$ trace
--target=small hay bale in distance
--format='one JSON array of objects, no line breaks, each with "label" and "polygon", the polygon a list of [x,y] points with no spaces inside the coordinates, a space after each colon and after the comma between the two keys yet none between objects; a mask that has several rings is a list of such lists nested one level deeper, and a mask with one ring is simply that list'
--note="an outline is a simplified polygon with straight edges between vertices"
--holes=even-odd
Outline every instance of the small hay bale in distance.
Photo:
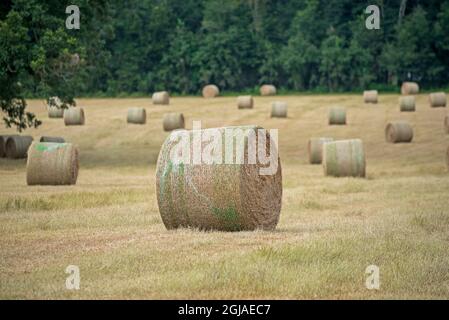
[{"label": "small hay bale in distance", "polygon": [[27,168],[27,185],[72,185],[76,184],[79,168],[79,157],[77,148],[72,143],[46,143],[36,142],[31,145],[28,153]]},{"label": "small hay bale in distance", "polygon": [[170,98],[168,92],[166,91],[160,91],[162,92],[157,92],[153,93],[152,97],[152,101],[154,105],[168,105],[169,103]]},{"label": "small hay bale in distance", "polygon": [[273,85],[267,84],[260,86],[260,95],[263,96],[271,96],[276,95],[277,91],[276,87]]},{"label": "small hay bale in distance", "polygon": [[128,109],[127,118],[127,123],[136,124],[145,124],[146,122],[146,111],[144,108],[140,108],[136,107],[134,108],[130,108]]},{"label": "small hay bale in distance", "polygon": [[12,159],[20,159],[25,158],[27,157],[27,153],[30,146],[34,139],[30,136],[25,136],[13,135],[15,136],[9,136],[6,142],[5,153],[6,153],[6,157]]},{"label": "small hay bale in distance", "polygon": [[287,116],[287,114],[288,106],[286,102],[283,102],[277,101],[272,103],[271,116],[273,118],[286,118]]},{"label": "small hay bale in distance", "polygon": [[413,129],[411,125],[406,121],[397,121],[388,123],[385,129],[385,133],[386,141],[390,143],[410,143],[413,139]]},{"label": "small hay bale in distance", "polygon": [[446,107],[447,103],[447,98],[445,93],[443,92],[439,92],[435,93],[431,93],[429,96],[429,100],[431,107],[435,108],[440,107]]},{"label": "small hay bale in distance", "polygon": [[16,135],[0,135],[0,158],[5,157],[6,157],[6,143],[9,137],[14,136],[18,136]]},{"label": "small hay bale in distance", "polygon": [[378,91],[376,90],[370,90],[368,91],[364,91],[363,96],[365,104],[366,103],[377,104],[378,102]]},{"label": "small hay bale in distance", "polygon": [[415,96],[402,96],[399,98],[400,110],[402,112],[415,112],[416,108],[416,101]]},{"label": "small hay bale in distance", "polygon": [[164,131],[170,131],[178,129],[184,129],[185,127],[185,122],[184,117],[182,113],[168,113],[164,115],[163,120],[163,127]]},{"label": "small hay bale in distance", "polygon": [[65,143],[65,139],[61,137],[54,137],[46,136],[42,136],[39,141],[45,143]]},{"label": "small hay bale in distance", "polygon": [[62,107],[62,103],[59,97],[50,97],[48,100],[48,108],[47,106],[48,116],[50,118],[63,118],[64,113],[64,109]]},{"label": "small hay bale in distance", "polygon": [[79,125],[84,125],[85,123],[85,117],[83,108],[77,107],[71,107],[69,108],[64,110],[64,122],[66,126]]},{"label": "small hay bale in distance", "polygon": [[404,82],[401,87],[401,94],[404,95],[414,95],[418,94],[420,89],[418,83],[414,82]]},{"label": "small hay bale in distance", "polygon": [[448,134],[449,134],[449,115],[446,115],[444,121],[445,132]]},{"label": "small hay bale in distance", "polygon": [[214,98],[218,96],[219,96],[220,92],[219,88],[215,85],[212,84],[204,86],[202,93],[202,94],[204,98]]},{"label": "small hay bale in distance", "polygon": [[[156,190],[159,209],[163,222],[167,229],[174,229],[184,227],[197,228],[201,230],[238,231],[261,229],[266,230],[274,230],[279,220],[282,196],[282,179],[280,159],[273,175],[261,175],[259,169],[264,166],[258,163],[254,164],[248,164],[248,139],[250,132],[257,142],[259,138],[259,127],[252,126],[239,128],[244,132],[244,143],[241,149],[245,155],[245,159],[242,164],[228,165],[223,160],[223,164],[174,164],[170,155],[178,143],[178,139],[173,135],[182,133],[189,135],[191,142],[194,134],[198,134],[199,130],[173,132],[165,141],[160,151],[157,164],[156,179]],[[226,144],[234,143],[235,139],[226,141],[224,128],[200,130],[203,135],[210,134],[212,130],[220,135],[224,145],[223,149],[227,148]],[[267,149],[273,147],[271,137],[266,133],[265,141]],[[236,148],[232,147],[232,156],[236,158]],[[194,143],[190,143],[190,150],[191,154]]]},{"label": "small hay bale in distance", "polygon": [[323,146],[323,166],[325,176],[344,177],[366,177],[366,167],[365,154],[362,140],[358,139],[354,139],[352,140],[344,140],[325,143]]},{"label": "small hay bale in distance", "polygon": [[254,101],[252,96],[239,96],[237,99],[237,103],[238,109],[252,109],[254,104]]},{"label": "small hay bale in distance", "polygon": [[332,107],[331,109],[330,107],[328,121],[329,125],[346,125],[346,109],[342,107]]},{"label": "small hay bale in distance", "polygon": [[335,139],[332,138],[322,137],[320,138],[313,138],[309,139],[308,146],[308,150],[309,160],[310,164],[322,164],[323,146],[326,143],[331,142]]}]

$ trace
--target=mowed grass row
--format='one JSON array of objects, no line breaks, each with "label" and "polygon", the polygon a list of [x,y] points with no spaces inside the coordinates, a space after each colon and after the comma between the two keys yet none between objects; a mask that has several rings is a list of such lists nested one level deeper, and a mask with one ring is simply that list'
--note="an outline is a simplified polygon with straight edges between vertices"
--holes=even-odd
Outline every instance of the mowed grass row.
[{"label": "mowed grass row", "polygon": [[[44,120],[44,127],[28,132],[37,135],[49,131],[69,138],[81,148],[81,170],[77,185],[70,187],[26,187],[25,162],[0,159],[0,298],[318,298],[449,298],[449,207],[449,175],[445,169],[443,149],[449,144],[449,138],[442,133],[442,110],[428,110],[424,97],[419,97],[418,112],[410,116],[417,135],[412,145],[389,145],[384,142],[383,131],[386,121],[399,116],[396,96],[381,97],[380,106],[363,106],[358,96],[315,96],[311,97],[285,97],[289,102],[289,118],[274,121],[268,117],[270,99],[255,98],[255,111],[236,111],[235,98],[220,98],[207,104],[202,99],[176,98],[168,108],[185,112],[189,120],[204,119],[208,127],[234,124],[255,123],[271,128],[279,127],[284,191],[280,222],[275,232],[204,232],[188,229],[167,231],[163,225],[157,207],[155,191],[155,159],[165,135],[161,129],[162,107],[148,106],[149,123],[142,127],[126,127],[126,106],[141,105],[143,100],[86,100],[86,124],[90,130],[65,128],[57,122]],[[367,179],[324,177],[321,166],[307,166],[307,138],[321,135],[364,139],[367,151]],[[340,104],[348,108],[348,125],[345,129],[326,127],[326,106]],[[79,265],[81,273],[81,289],[73,292],[65,288],[66,266]],[[365,269],[372,264],[380,267],[380,290],[367,290]],[[42,113],[40,102],[33,101],[31,107]],[[222,115],[216,114],[212,110],[222,110]]]}]

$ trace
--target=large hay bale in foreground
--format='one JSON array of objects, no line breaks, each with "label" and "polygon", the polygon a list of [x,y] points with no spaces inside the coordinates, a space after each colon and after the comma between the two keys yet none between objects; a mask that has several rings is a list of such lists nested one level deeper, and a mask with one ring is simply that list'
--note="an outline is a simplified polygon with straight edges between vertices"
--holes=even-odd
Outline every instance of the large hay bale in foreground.
[{"label": "large hay bale in foreground", "polygon": [[213,98],[217,97],[220,93],[220,92],[219,88],[215,85],[211,84],[212,85],[207,85],[203,88],[202,93],[203,97],[206,98]]},{"label": "large hay bale in foreground", "polygon": [[27,168],[27,185],[75,185],[77,180],[79,167],[79,160],[78,151],[76,147],[69,143],[38,143],[36,142],[31,145],[28,153]]},{"label": "large hay bale in foreground", "polygon": [[254,103],[253,98],[252,96],[239,96],[237,99],[237,105],[239,109],[249,109],[253,108]]},{"label": "large hay bale in foreground", "polygon": [[400,110],[402,112],[414,112],[416,109],[416,100],[414,96],[402,96],[399,98]]},{"label": "large hay bale in foreground", "polygon": [[415,95],[419,93],[419,87],[418,83],[414,82],[404,82],[401,87],[401,94],[404,95]]},{"label": "large hay bale in foreground", "polygon": [[448,134],[449,134],[449,115],[446,115],[444,121],[445,132]]},{"label": "large hay bale in foreground", "polygon": [[169,103],[169,95],[167,91],[162,91],[160,92],[155,92],[152,97],[152,101],[154,105],[168,105]]},{"label": "large hay bale in foreground", "polygon": [[410,143],[413,139],[413,128],[408,122],[404,121],[397,121],[395,122],[388,123],[385,129],[385,133],[386,141],[392,143]]},{"label": "large hay bale in foreground", "polygon": [[146,122],[146,111],[144,108],[140,108],[134,107],[136,108],[129,108],[128,110],[127,119],[127,123],[138,124],[145,124]]},{"label": "large hay bale in foreground", "polygon": [[309,139],[308,146],[308,150],[309,160],[310,164],[321,164],[322,162],[323,146],[325,143],[331,142],[335,139],[331,138],[321,137],[323,138],[313,138]]},{"label": "large hay bale in foreground", "polygon": [[265,84],[267,85],[262,85],[260,88],[260,95],[263,96],[271,96],[276,95],[277,91],[276,87],[273,85]]},{"label": "large hay bale in foreground", "polygon": [[5,153],[6,153],[6,157],[12,159],[18,159],[25,158],[27,157],[27,153],[30,146],[34,139],[30,136],[23,136],[13,135],[15,136],[9,136],[6,142]]},{"label": "large hay bale in foreground", "polygon": [[46,136],[42,136],[39,141],[45,143],[65,143],[65,139],[61,137],[54,137]]},{"label": "large hay bale in foreground", "polygon": [[365,155],[363,143],[360,139],[355,139],[353,140],[346,140],[331,142],[329,142],[323,145],[323,166],[325,176],[346,177],[365,177],[366,173],[366,168]]},{"label": "large hay bale in foreground", "polygon": [[[156,189],[159,209],[163,222],[167,229],[173,229],[183,227],[190,227],[205,230],[237,231],[261,229],[266,230],[274,230],[278,222],[281,208],[282,192],[282,178],[280,161],[277,156],[277,167],[273,169],[273,175],[261,175],[260,169],[268,167],[261,165],[258,161],[253,163],[248,161],[249,146],[256,144],[260,137],[257,129],[262,129],[254,126],[244,127],[224,128],[173,132],[163,145],[159,154],[156,177]],[[192,140],[194,134],[219,134],[223,142],[223,149],[232,146],[231,156],[237,158],[236,148],[232,147],[236,139],[226,139],[225,130],[240,130],[244,132],[240,150],[244,156],[244,161],[230,165],[225,163],[221,164],[194,164],[190,162],[182,164],[175,164],[171,156],[179,142],[176,135],[186,134]],[[259,133],[265,135],[265,150],[277,147],[267,133]],[[193,154],[193,143],[186,149]],[[227,155],[220,154],[224,160]]]},{"label": "large hay bale in foreground", "polygon": [[0,158],[5,157],[6,155],[6,143],[9,137],[14,136],[18,136],[16,135],[1,135],[0,138]]},{"label": "large hay bale in foreground", "polygon": [[163,127],[164,131],[170,131],[178,129],[184,129],[185,127],[185,122],[184,117],[182,113],[169,113],[164,115],[163,122]]},{"label": "large hay bale in foreground", "polygon": [[365,103],[369,103],[376,104],[378,103],[378,91],[376,90],[371,90],[367,91],[364,91],[363,95],[364,101]]},{"label": "large hay bale in foreground", "polygon": [[435,93],[431,93],[429,96],[429,100],[431,107],[435,108],[438,107],[446,107],[447,102],[447,98],[445,93],[443,92],[439,92]]},{"label": "large hay bale in foreground", "polygon": [[64,122],[66,126],[77,125],[84,125],[85,123],[85,117],[83,108],[75,107],[70,107],[64,111]]},{"label": "large hay bale in foreground", "polygon": [[271,117],[284,118],[288,117],[287,116],[287,112],[288,106],[286,102],[281,102],[277,101],[272,103]]},{"label": "large hay bale in foreground", "polygon": [[329,116],[328,121],[329,125],[346,125],[346,109],[341,107],[334,107],[329,110]]}]

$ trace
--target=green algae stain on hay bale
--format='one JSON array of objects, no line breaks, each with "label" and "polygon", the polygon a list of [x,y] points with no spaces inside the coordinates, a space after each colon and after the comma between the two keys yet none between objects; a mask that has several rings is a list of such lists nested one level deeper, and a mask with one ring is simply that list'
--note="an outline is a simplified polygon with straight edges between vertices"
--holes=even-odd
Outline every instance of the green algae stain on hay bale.
[{"label": "green algae stain on hay bale", "polygon": [[162,91],[160,92],[155,92],[152,96],[152,101],[154,105],[168,105],[170,100],[169,95],[167,91]]},{"label": "green algae stain on hay bale", "polygon": [[66,126],[79,125],[84,125],[85,123],[85,117],[83,108],[77,107],[71,107],[69,108],[64,110],[64,122]]},{"label": "green algae stain on hay bale", "polygon": [[385,133],[386,141],[390,143],[410,143],[413,139],[413,129],[410,124],[406,121],[397,121],[395,122],[388,123],[385,129]]},{"label": "green algae stain on hay bale", "polygon": [[334,138],[328,138],[325,137],[321,138],[313,138],[309,139],[308,146],[309,163],[312,164],[321,164],[322,162],[322,158],[323,146],[325,143],[332,142]]},{"label": "green algae stain on hay bale", "polygon": [[363,96],[365,104],[366,103],[377,104],[378,102],[378,91],[376,90],[370,90],[368,91],[364,91]]},{"label": "green algae stain on hay bale", "polygon": [[237,103],[238,109],[252,109],[254,104],[253,97],[251,96],[239,96],[237,99]]},{"label": "green algae stain on hay bale", "polygon": [[400,111],[403,112],[415,112],[416,106],[416,100],[414,96],[401,96],[399,99]]},{"label": "green algae stain on hay bale", "polygon": [[130,108],[129,110],[128,108],[127,119],[127,123],[136,124],[145,124],[146,122],[146,110],[143,108]]},{"label": "green algae stain on hay bale", "polygon": [[17,159],[26,158],[27,156],[28,150],[30,146],[34,139],[30,136],[21,136],[15,135],[17,136],[11,136],[7,138],[5,149],[6,157],[12,159]]},{"label": "green algae stain on hay bale", "polygon": [[30,148],[27,164],[27,185],[72,185],[76,184],[79,168],[79,157],[77,148],[69,143],[33,143]]},{"label": "green algae stain on hay bale", "polygon": [[328,121],[329,125],[346,125],[346,109],[341,107],[334,107],[329,110],[329,116]]},{"label": "green algae stain on hay bale", "polygon": [[443,92],[439,92],[435,93],[431,93],[429,96],[429,100],[431,108],[446,107],[447,103],[447,98],[445,93]]},{"label": "green algae stain on hay bale", "polygon": [[330,142],[323,145],[323,166],[325,176],[344,177],[366,177],[366,168],[365,155],[363,143],[360,139],[355,139],[353,140],[346,140]]},{"label": "green algae stain on hay bale", "polygon": [[[231,128],[224,128],[173,132],[164,143],[159,154],[156,173],[156,187],[159,210],[166,229],[174,229],[184,227],[197,228],[203,230],[238,231],[259,229],[274,230],[278,222],[281,208],[282,190],[282,179],[281,168],[279,158],[277,170],[273,175],[260,175],[259,168],[264,167],[261,163],[252,164],[248,163],[248,136],[251,132],[257,135],[259,127],[251,126],[249,127],[235,127],[231,129],[241,129],[246,135],[244,140],[243,151],[246,160],[242,163],[226,164],[224,154],[221,163],[206,164],[202,162],[196,165],[191,162],[178,164],[173,162],[171,154],[176,150],[180,134],[193,138],[197,134],[218,133],[222,140],[224,149],[230,146],[231,141],[234,146],[235,139],[226,141],[225,136],[225,130]],[[266,142],[268,147],[273,142],[268,134]],[[237,149],[233,146],[232,159],[236,157]],[[193,145],[191,143],[189,151],[193,158]],[[203,148],[208,145],[203,140]]]},{"label": "green algae stain on hay bale", "polygon": [[277,101],[272,103],[271,117],[274,118],[286,118],[287,116],[287,114],[288,106],[286,102],[283,102]]}]

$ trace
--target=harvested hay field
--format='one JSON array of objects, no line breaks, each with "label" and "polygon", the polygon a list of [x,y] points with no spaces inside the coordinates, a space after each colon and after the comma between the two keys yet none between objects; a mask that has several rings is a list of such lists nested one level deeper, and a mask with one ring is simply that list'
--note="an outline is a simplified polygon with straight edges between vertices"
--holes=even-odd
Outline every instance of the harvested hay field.
[{"label": "harvested hay field", "polygon": [[[273,97],[254,97],[255,108],[240,112],[235,107],[236,97],[200,98],[171,98],[169,111],[183,113],[186,118],[186,128],[191,129],[193,120],[202,120],[203,128],[253,124],[268,128],[278,128],[280,156],[282,160],[283,190],[282,208],[278,225],[274,231],[219,232],[190,229],[166,230],[158,210],[156,192],[156,162],[161,145],[170,133],[162,131],[162,119],[168,106],[153,105],[151,99],[76,99],[89,120],[84,126],[65,126],[63,121],[49,120],[44,101],[29,101],[30,108],[43,122],[42,127],[24,132],[37,140],[40,136],[62,136],[79,148],[80,169],[77,184],[73,186],[26,186],[26,159],[0,159],[0,298],[69,298],[175,298],[237,298],[334,299],[449,298],[449,207],[449,173],[445,163],[449,137],[441,128],[446,112],[444,108],[429,109],[428,95],[416,95],[416,113],[401,113],[398,107],[398,95],[380,95],[380,103],[374,108],[366,108],[359,94],[347,95],[280,96],[275,99],[289,103],[289,118],[272,120],[270,114]],[[310,137],[331,137],[336,140],[358,138],[363,140],[366,155],[367,179],[325,177],[321,166],[309,165],[307,148]],[[390,144],[385,141],[384,128],[389,121],[406,120],[413,125],[415,136],[412,144]],[[328,109],[335,105],[346,107],[348,114],[348,126],[328,126]],[[149,116],[144,126],[126,125],[127,110],[132,107],[145,107]],[[368,290],[365,285],[368,265],[377,265],[380,269],[380,290]],[[67,265],[80,266],[80,290],[66,290]],[[0,135],[14,134],[12,130],[1,128]]]}]

